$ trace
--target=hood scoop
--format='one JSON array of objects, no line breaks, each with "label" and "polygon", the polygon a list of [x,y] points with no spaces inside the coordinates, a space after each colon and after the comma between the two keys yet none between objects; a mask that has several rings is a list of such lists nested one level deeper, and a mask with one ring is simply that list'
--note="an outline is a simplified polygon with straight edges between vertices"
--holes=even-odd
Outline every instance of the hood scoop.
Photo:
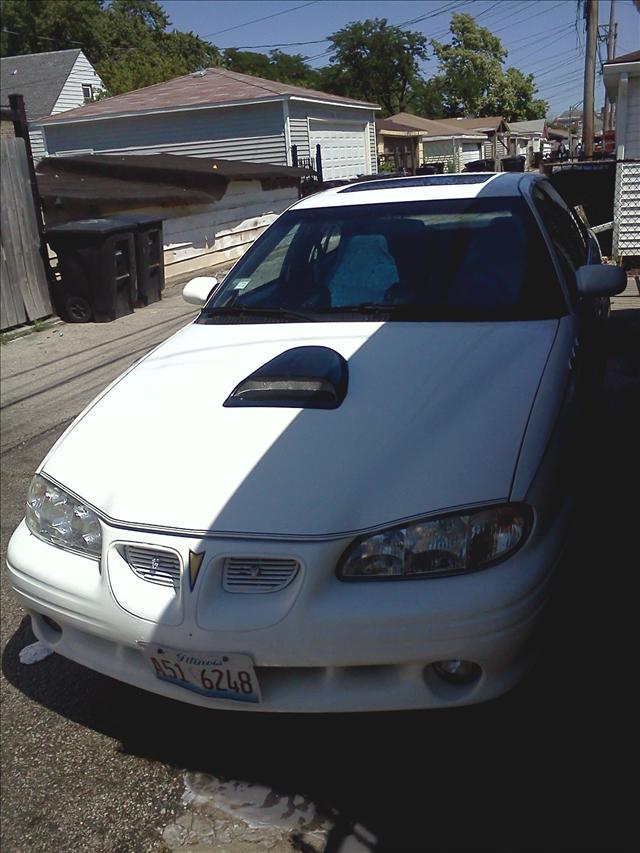
[{"label": "hood scoop", "polygon": [[348,365],[344,358],[334,350],[323,346],[302,346],[287,350],[260,367],[238,384],[224,403],[224,407],[274,407],[332,409],[338,408],[346,396],[348,384]]}]

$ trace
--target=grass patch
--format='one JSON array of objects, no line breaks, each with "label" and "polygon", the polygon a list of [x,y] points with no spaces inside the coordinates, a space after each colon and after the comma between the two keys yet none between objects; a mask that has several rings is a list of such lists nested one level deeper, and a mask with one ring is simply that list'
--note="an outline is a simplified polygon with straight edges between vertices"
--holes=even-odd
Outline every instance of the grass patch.
[{"label": "grass patch", "polygon": [[4,332],[0,334],[0,345],[6,345],[11,341],[28,335],[32,333],[38,333],[46,331],[54,326],[55,322],[55,318],[37,320],[32,323]]}]

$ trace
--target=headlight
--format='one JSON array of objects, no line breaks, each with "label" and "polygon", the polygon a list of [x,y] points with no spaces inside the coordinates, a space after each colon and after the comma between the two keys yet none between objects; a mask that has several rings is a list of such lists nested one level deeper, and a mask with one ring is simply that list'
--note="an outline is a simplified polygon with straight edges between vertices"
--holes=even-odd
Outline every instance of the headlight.
[{"label": "headlight", "polygon": [[97,516],[93,511],[58,487],[52,484],[39,475],[35,475],[29,490],[26,509],[26,525],[32,533],[45,541],[57,546],[95,558],[99,558],[101,553],[101,527]]},{"label": "headlight", "polygon": [[471,572],[501,560],[512,554],[525,540],[531,526],[532,513],[529,507],[515,503],[418,521],[405,526],[392,528],[358,539],[347,549],[338,566],[337,576],[343,580],[388,579],[402,579],[441,576]]}]

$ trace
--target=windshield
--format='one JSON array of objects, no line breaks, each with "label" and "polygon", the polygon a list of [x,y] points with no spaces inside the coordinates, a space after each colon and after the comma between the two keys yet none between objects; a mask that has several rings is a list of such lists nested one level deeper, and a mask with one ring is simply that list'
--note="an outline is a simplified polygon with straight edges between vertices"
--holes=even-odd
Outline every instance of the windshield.
[{"label": "windshield", "polygon": [[293,210],[282,215],[238,263],[204,308],[198,322],[265,322],[342,320],[403,321],[436,320],[500,320],[545,319],[566,313],[565,303],[542,236],[523,198],[478,198]]}]

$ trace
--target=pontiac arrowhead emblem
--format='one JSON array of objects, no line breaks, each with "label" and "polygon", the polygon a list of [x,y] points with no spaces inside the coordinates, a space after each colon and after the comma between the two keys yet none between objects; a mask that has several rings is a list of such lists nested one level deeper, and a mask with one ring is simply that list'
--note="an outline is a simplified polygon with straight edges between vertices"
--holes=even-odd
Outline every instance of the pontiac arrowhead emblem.
[{"label": "pontiac arrowhead emblem", "polygon": [[189,549],[189,572],[190,590],[193,591],[196,583],[205,554],[205,552],[194,552]]}]

